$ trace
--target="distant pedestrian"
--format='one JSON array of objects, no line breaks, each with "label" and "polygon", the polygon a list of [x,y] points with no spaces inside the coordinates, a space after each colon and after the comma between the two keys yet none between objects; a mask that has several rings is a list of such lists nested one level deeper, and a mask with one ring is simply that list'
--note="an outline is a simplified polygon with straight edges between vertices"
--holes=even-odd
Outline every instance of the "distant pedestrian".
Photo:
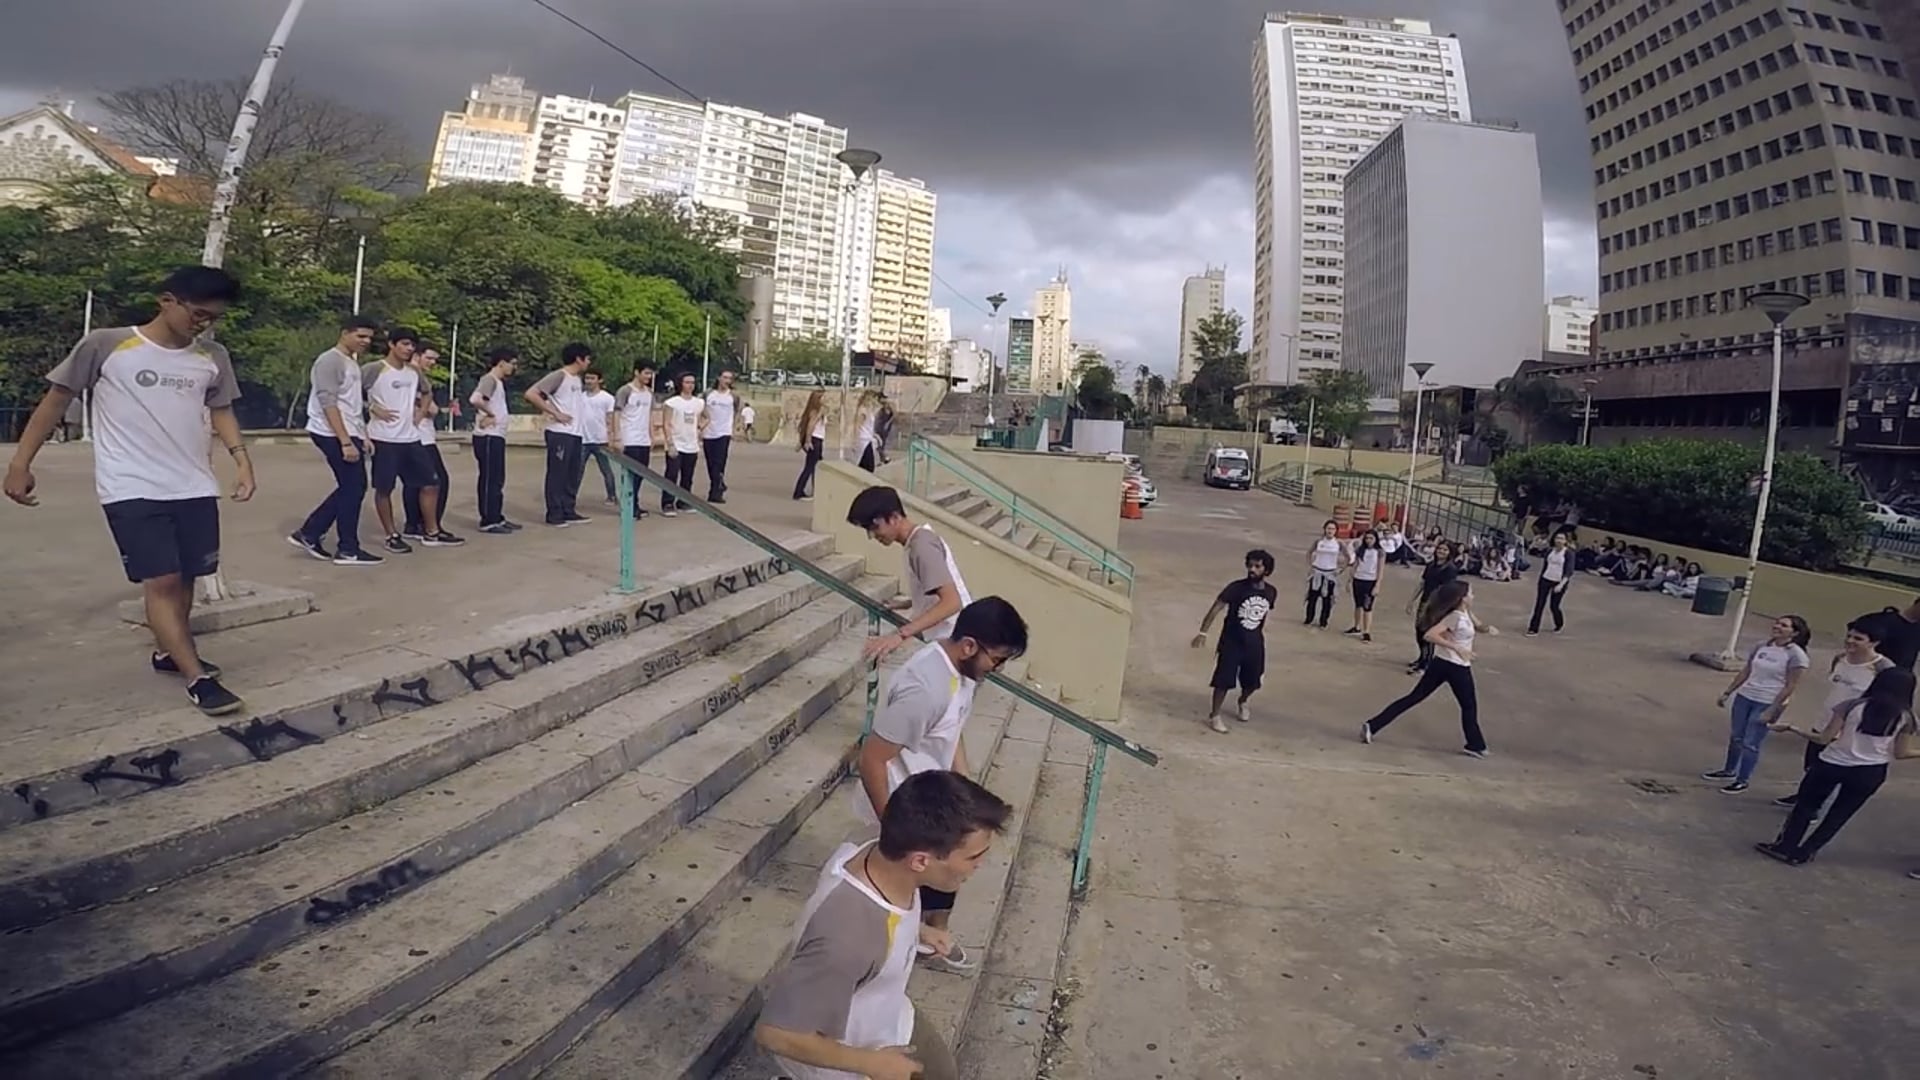
[{"label": "distant pedestrian", "polygon": [[68,405],[61,417],[58,429],[58,443],[65,443],[79,439],[84,431],[85,398],[76,396]]},{"label": "distant pedestrian", "polygon": [[1360,637],[1362,643],[1371,643],[1371,619],[1378,583],[1386,562],[1386,556],[1379,533],[1370,529],[1360,535],[1351,554],[1351,588],[1354,606],[1354,624],[1343,634]]},{"label": "distant pedestrian", "polygon": [[1439,587],[1426,603],[1416,625],[1421,636],[1434,645],[1433,655],[1415,688],[1364,723],[1361,738],[1370,745],[1382,730],[1445,684],[1458,703],[1464,740],[1463,754],[1484,759],[1490,751],[1478,722],[1477,693],[1472,672],[1475,634],[1496,635],[1497,628],[1477,621],[1471,610],[1472,590],[1468,581],[1454,579]]},{"label": "distant pedestrian", "polygon": [[[1456,549],[1450,540],[1437,539],[1434,544],[1431,557],[1423,568],[1418,588],[1406,606],[1406,614],[1414,615],[1421,610],[1440,587],[1457,579],[1460,574]],[[1418,650],[1416,659],[1407,666],[1408,674],[1419,674],[1428,667],[1435,648],[1425,637],[1416,620],[1415,634]]]},{"label": "distant pedestrian", "polygon": [[795,501],[811,499],[813,481],[817,467],[823,457],[827,425],[823,391],[816,389],[810,393],[797,421],[795,430],[798,441],[798,448],[804,456],[803,466],[794,486],[793,497]]},{"label": "distant pedestrian", "polygon": [[617,494],[611,464],[606,457],[610,440],[611,417],[617,403],[614,396],[603,389],[601,376],[593,371],[583,374],[583,392],[579,422],[585,457],[594,461],[602,478],[606,504],[617,506]]},{"label": "distant pedestrian", "polygon": [[[336,486],[287,540],[314,558],[348,566],[378,566],[384,559],[363,551],[357,530],[368,485],[365,400],[360,359],[371,345],[377,325],[373,320],[358,315],[344,319],[336,346],[319,355],[310,367],[306,433],[327,462]],[[337,553],[328,553],[323,543],[329,529],[337,532]]]},{"label": "distant pedestrian", "polygon": [[1730,709],[1731,729],[1724,766],[1701,774],[1702,779],[1725,783],[1720,792],[1732,795],[1747,791],[1770,726],[1782,716],[1810,662],[1805,650],[1811,636],[1807,622],[1798,615],[1784,615],[1774,620],[1769,638],[1753,648],[1741,670],[1719,698],[1720,707]]},{"label": "distant pedestrian", "polygon": [[861,469],[870,473],[875,472],[878,464],[878,438],[876,430],[878,411],[878,395],[871,390],[862,392],[858,400],[854,439],[852,451]]},{"label": "distant pedestrian", "polygon": [[1569,532],[1561,531],[1551,537],[1549,549],[1541,556],[1541,567],[1537,582],[1535,602],[1526,635],[1538,636],[1543,612],[1550,609],[1555,634],[1564,630],[1562,600],[1569,588],[1575,572],[1575,557]]},{"label": "distant pedestrian", "polygon": [[593,354],[586,344],[575,342],[562,347],[561,366],[547,374],[525,392],[524,398],[547,415],[548,421],[543,433],[546,449],[544,492],[546,525],[565,528],[592,520],[577,512],[577,492],[584,468],[584,443],[580,419],[584,410],[582,376],[592,364]]},{"label": "distant pedestrian", "polygon": [[[664,402],[662,418],[666,445],[666,479],[686,491],[691,491],[701,443],[701,433],[707,422],[707,409],[705,401],[695,396],[696,377],[689,371],[677,379],[677,393]],[[662,516],[675,517],[679,511],[691,509],[691,505],[662,490]]]},{"label": "distant pedestrian", "polygon": [[[1791,865],[1802,865],[1816,856],[1886,781],[1889,763],[1895,758],[1920,757],[1913,713],[1915,675],[1911,672],[1894,666],[1877,673],[1862,696],[1836,706],[1819,732],[1801,731],[1776,721],[1771,729],[1790,731],[1823,748],[1801,782],[1794,808],[1774,841],[1754,845],[1762,853]],[[1831,794],[1833,800],[1810,837],[1805,833]]]},{"label": "distant pedestrian", "polygon": [[[615,397],[615,409],[612,415],[612,439],[623,455],[645,467],[651,467],[651,449],[658,436],[658,423],[655,412],[653,391],[655,371],[653,364],[643,361],[637,365],[631,380],[620,388]],[[641,485],[638,477],[633,477],[631,493],[635,518],[644,518],[648,513],[641,505]]]},{"label": "distant pedestrian", "polygon": [[431,545],[447,546],[445,538],[453,536],[444,529],[445,508],[450,490],[450,479],[437,443],[435,424],[440,411],[435,395],[432,373],[440,358],[438,350],[423,342],[412,359],[420,381],[417,429],[422,461],[422,475],[430,478],[435,496],[439,528],[430,532],[425,523],[420,486],[403,487],[404,522],[402,537]]},{"label": "distant pedestrian", "polygon": [[519,358],[517,350],[502,346],[488,351],[489,370],[478,381],[468,401],[476,408],[471,445],[477,468],[476,494],[480,530],[495,535],[518,531],[521,526],[506,519],[504,511],[505,453],[509,414],[506,380],[516,372]]},{"label": "distant pedestrian", "polygon": [[705,416],[702,423],[701,444],[706,457],[706,468],[708,479],[708,502],[724,504],[727,487],[725,475],[736,425],[738,401],[733,389],[734,373],[729,370],[722,370],[717,384],[705,397]]},{"label": "distant pedestrian", "polygon": [[1351,556],[1346,547],[1338,538],[1338,525],[1329,519],[1323,526],[1322,534],[1306,553],[1309,570],[1306,595],[1306,615],[1303,625],[1315,625],[1324,630],[1328,626],[1340,573],[1351,561]]},{"label": "distant pedestrian", "polygon": [[240,283],[221,269],[188,265],[172,272],[159,287],[157,314],[144,324],[89,332],[47,376],[50,386],[28,421],[4,478],[5,496],[24,507],[38,506],[32,463],[74,399],[90,394],[96,425],[93,446],[95,489],[127,579],[141,587],[146,621],[153,635],[152,670],[185,678],[187,699],[204,714],[219,716],[242,711],[244,702],[220,683],[220,667],[199,657],[190,624],[195,579],[218,572],[220,551],[219,484],[210,461],[209,424],[236,466],[233,499],[246,502],[256,492],[253,465],[232,407],[240,392],[227,351],[205,335],[240,296]]},{"label": "distant pedestrian", "polygon": [[1278,591],[1269,581],[1275,567],[1274,557],[1263,549],[1249,550],[1244,557],[1245,574],[1224,587],[1207,611],[1191,644],[1194,649],[1204,648],[1208,632],[1217,617],[1226,616],[1216,647],[1215,667],[1209,684],[1212,692],[1207,724],[1218,734],[1229,730],[1219,715],[1229,690],[1239,689],[1235,712],[1241,723],[1250,720],[1249,697],[1261,687],[1265,667],[1264,624],[1278,598]]},{"label": "distant pedestrian", "polygon": [[743,401],[740,407],[740,426],[746,439],[750,444],[755,438],[755,427],[756,415],[752,403]]},{"label": "distant pedestrian", "polygon": [[879,464],[889,463],[888,445],[895,426],[896,416],[894,407],[884,393],[880,393],[877,398],[874,425],[875,448]]}]

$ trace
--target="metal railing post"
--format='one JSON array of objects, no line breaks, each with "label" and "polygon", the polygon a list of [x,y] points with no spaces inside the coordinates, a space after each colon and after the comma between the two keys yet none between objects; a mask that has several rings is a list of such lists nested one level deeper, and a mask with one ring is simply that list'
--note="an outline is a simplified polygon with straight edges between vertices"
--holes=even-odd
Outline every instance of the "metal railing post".
[{"label": "metal railing post", "polygon": [[1095,741],[1086,787],[1080,836],[1075,855],[1071,892],[1075,898],[1083,898],[1087,890],[1090,865],[1090,852],[1100,791],[1103,782],[1106,760],[1107,744]]},{"label": "metal railing post", "polygon": [[[866,697],[862,733],[863,741],[872,730],[878,703],[880,681],[877,661],[869,661],[866,673]],[[878,614],[870,611],[868,615],[868,631],[869,637],[879,636],[882,629],[881,620]]]},{"label": "metal railing post", "polygon": [[634,480],[631,474],[623,469],[616,469],[616,488],[620,514],[619,541],[619,582],[616,591],[622,594],[631,594],[637,591],[634,564],[634,529],[635,525],[634,504]]}]

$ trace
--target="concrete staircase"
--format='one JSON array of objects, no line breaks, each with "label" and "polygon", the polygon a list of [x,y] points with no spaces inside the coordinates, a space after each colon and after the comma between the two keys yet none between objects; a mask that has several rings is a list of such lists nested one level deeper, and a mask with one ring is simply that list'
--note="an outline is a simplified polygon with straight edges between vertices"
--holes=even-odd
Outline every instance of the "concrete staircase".
[{"label": "concrete staircase", "polygon": [[932,502],[1034,554],[1094,583],[1121,587],[1125,584],[1117,579],[1110,582],[1099,566],[1076,550],[1025,522],[1019,522],[995,500],[964,487],[957,486],[934,490],[930,496]]},{"label": "concrete staircase", "polygon": [[[735,1052],[821,861],[855,827],[845,775],[862,727],[865,614],[782,559],[734,557],[637,594],[488,629],[458,642],[418,642],[263,695],[249,721],[218,726],[194,714],[157,713],[98,738],[46,745],[2,765],[14,796],[0,821],[0,1074],[11,1078],[148,1077],[707,1077]],[[1022,811],[1031,803],[1048,750],[1051,719],[984,687],[967,747],[992,786]],[[968,889],[955,926],[970,942],[990,939],[1021,839],[1017,827]],[[831,551],[828,538],[803,535],[785,545],[875,600],[892,596],[897,583]],[[933,1007],[956,1039],[984,980],[929,975]]]}]

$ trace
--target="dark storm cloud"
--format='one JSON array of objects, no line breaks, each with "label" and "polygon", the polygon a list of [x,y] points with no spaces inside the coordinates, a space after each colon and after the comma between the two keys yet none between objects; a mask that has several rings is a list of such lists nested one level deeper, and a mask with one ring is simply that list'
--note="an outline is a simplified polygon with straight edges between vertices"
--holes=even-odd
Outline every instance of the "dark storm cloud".
[{"label": "dark storm cloud", "polygon": [[[948,224],[962,217],[971,229],[992,229],[995,218],[966,211],[989,204],[1029,218],[1030,254],[1039,263],[1082,247],[1098,262],[1117,257],[1105,214],[1194,213],[1193,192],[1251,192],[1251,46],[1268,8],[1256,0],[554,0],[557,5],[704,96],[774,112],[805,111],[851,127],[854,140],[885,152],[889,166],[927,179],[943,195],[942,254],[960,241],[967,265],[980,261],[983,237],[955,237]],[[624,90],[672,91],[635,65],[526,0],[309,0],[281,67],[282,77],[400,119],[415,136],[423,158],[440,112],[456,106],[470,83],[508,67],[545,92],[612,98]],[[245,76],[279,16],[279,0],[191,0],[162,9],[138,0],[22,1],[0,46],[0,106],[55,90],[84,101],[99,90],[178,77]],[[1514,119],[1538,135],[1551,235],[1590,232],[1589,168],[1570,61],[1553,5],[1542,0],[1306,0],[1305,10],[1427,19],[1461,38],[1476,115]],[[1163,250],[1138,255],[1190,266],[1225,261],[1243,278],[1253,245],[1249,236],[1224,250]],[[101,27],[140,27],[141,48],[103,48]],[[1240,222],[1251,194],[1218,209],[1219,220]],[[1040,283],[1025,280],[1004,286],[1018,296]],[[1152,301],[1177,296],[1177,276]],[[1097,276],[1098,267],[1078,265],[1077,281]]]}]

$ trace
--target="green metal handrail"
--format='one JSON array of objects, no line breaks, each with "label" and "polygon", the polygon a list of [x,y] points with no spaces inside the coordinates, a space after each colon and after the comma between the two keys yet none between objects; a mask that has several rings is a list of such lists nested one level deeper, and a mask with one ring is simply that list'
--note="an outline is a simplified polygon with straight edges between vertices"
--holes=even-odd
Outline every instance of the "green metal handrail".
[{"label": "green metal handrail", "polygon": [[930,494],[932,480],[930,466],[939,466],[1005,509],[1017,525],[1023,521],[1063,545],[1083,556],[1100,568],[1109,584],[1116,578],[1125,582],[1130,593],[1134,579],[1134,565],[1115,551],[1093,540],[1031,499],[922,436],[914,436],[908,443],[908,491],[918,493],[919,480],[926,479]]},{"label": "green metal handrail", "polygon": [[[619,542],[620,590],[633,593],[637,588],[634,578],[635,515],[634,484],[641,480],[658,486],[664,494],[689,507],[751,545],[779,559],[867,614],[869,635],[877,635],[883,624],[902,627],[906,620],[830,572],[644,466],[621,454],[609,454],[606,459],[615,463],[620,516]],[[1084,894],[1087,885],[1094,822],[1110,747],[1149,766],[1160,764],[1157,753],[997,672],[986,679],[1019,701],[1088,736],[1094,743],[1084,800],[1079,846],[1076,850],[1072,886],[1076,895]],[[862,739],[871,729],[878,700],[878,666],[868,665]]]}]

